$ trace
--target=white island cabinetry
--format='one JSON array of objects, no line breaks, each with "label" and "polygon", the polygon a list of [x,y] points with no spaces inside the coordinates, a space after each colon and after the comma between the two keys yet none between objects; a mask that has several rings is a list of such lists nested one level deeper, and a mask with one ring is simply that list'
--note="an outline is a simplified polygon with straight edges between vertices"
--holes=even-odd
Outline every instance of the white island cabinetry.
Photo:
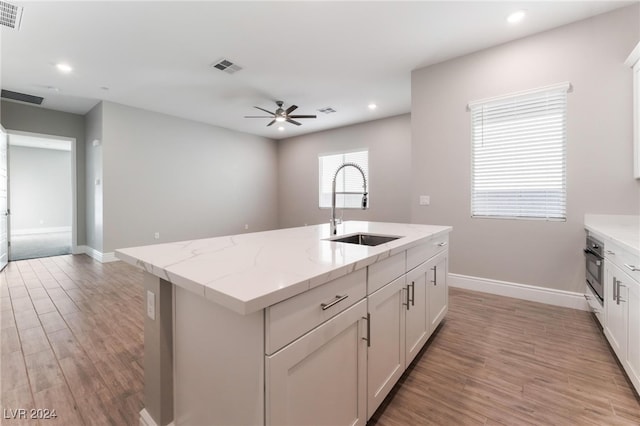
[{"label": "white island cabinetry", "polygon": [[[430,308],[438,312],[436,322],[442,319],[447,297],[442,294],[440,274],[446,274],[446,254],[446,243],[451,227],[367,222],[347,222],[339,226],[338,235],[361,233],[398,236],[395,240],[375,246],[367,246],[329,241],[329,226],[322,225],[118,250],[119,258],[145,269],[145,288],[162,309],[145,319],[145,408],[141,413],[141,425],[159,424],[292,425],[310,424],[364,425],[429,337],[434,328]],[[435,267],[437,285],[428,282],[432,263]],[[370,399],[376,385],[380,391]],[[439,287],[434,294],[430,286]]]},{"label": "white island cabinetry", "polygon": [[[367,378],[368,396],[367,418],[371,417],[406,369],[415,358],[446,313],[448,300],[446,282],[448,250],[446,248],[449,236],[445,234],[409,249],[404,253],[399,254],[380,263],[369,266],[368,288],[374,292],[368,296],[371,336],[368,352]],[[437,273],[440,281],[436,280],[434,275],[438,268],[442,268]],[[388,280],[392,281],[380,288],[380,283]]]}]

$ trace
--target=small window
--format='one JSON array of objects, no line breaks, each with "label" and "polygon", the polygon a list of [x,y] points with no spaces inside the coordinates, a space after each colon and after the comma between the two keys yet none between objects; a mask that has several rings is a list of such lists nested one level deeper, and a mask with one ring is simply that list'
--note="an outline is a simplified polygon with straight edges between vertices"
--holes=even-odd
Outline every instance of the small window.
[{"label": "small window", "polygon": [[[325,155],[319,156],[319,208],[331,208],[332,183],[336,170],[343,164],[347,162],[353,162],[360,166],[363,170],[367,179],[367,190],[369,193],[368,151],[364,151],[348,152],[330,155]],[[336,186],[336,192],[355,192],[362,193],[363,189],[363,185],[362,176],[358,170],[352,167],[346,167],[340,171],[337,177]],[[345,195],[337,195],[336,200],[336,207],[351,209],[360,209],[362,205],[362,195],[354,194],[347,194]]]},{"label": "small window", "polygon": [[468,104],[471,115],[472,146],[471,201],[472,217],[560,220],[566,220],[566,124],[567,94],[570,84],[564,84]]}]

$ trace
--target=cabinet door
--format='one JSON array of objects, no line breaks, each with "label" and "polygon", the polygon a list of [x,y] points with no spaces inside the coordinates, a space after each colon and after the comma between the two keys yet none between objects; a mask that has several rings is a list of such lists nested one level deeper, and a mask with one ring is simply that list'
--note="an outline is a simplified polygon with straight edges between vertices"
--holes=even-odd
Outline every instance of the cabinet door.
[{"label": "cabinet door", "polygon": [[430,334],[430,329],[427,293],[427,276],[429,263],[426,262],[409,272],[407,276],[406,291],[409,297],[405,301],[406,328],[405,335],[406,344],[405,361],[406,367],[410,364],[426,342]]},{"label": "cabinet door", "polygon": [[266,357],[266,416],[268,425],[364,425],[366,421],[366,346],[365,336],[367,307],[366,300],[363,300],[285,347],[271,356]]},{"label": "cabinet door", "polygon": [[445,316],[448,310],[448,287],[447,283],[448,269],[448,251],[444,251],[429,261],[429,278],[427,283],[428,287],[429,315],[430,323],[430,333],[434,333],[433,332]]},{"label": "cabinet door", "polygon": [[633,384],[638,392],[640,392],[640,283],[635,281],[629,280],[628,295],[628,334],[627,357],[627,372]]},{"label": "cabinet door", "polygon": [[405,275],[388,284],[369,296],[368,300],[370,320],[370,344],[368,348],[367,379],[368,394],[367,403],[367,419],[370,418],[403,373],[405,366],[405,342],[404,338],[405,322],[405,308],[406,298]]},{"label": "cabinet door", "polygon": [[617,266],[607,261],[605,263],[605,300],[606,310],[605,335],[617,356],[622,362],[626,358],[627,342],[627,317],[628,283],[623,282],[624,273]]}]

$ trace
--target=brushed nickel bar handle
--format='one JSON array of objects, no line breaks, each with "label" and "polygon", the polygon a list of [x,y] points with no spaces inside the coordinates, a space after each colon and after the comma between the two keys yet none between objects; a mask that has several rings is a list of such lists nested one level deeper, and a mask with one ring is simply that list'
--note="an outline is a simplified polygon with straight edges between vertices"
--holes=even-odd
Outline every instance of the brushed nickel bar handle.
[{"label": "brushed nickel bar handle", "polygon": [[637,268],[636,266],[628,264],[624,264],[624,266],[631,270],[632,272],[636,272],[640,271],[640,268]]},{"label": "brushed nickel bar handle", "polygon": [[416,282],[412,281],[411,286],[411,305],[414,306],[415,306],[415,283]]},{"label": "brushed nickel bar handle", "polygon": [[433,273],[434,278],[432,282],[433,282],[434,286],[438,285],[437,284],[437,265],[430,269],[432,269],[434,273],[434,275]]},{"label": "brushed nickel bar handle", "polygon": [[410,310],[410,304],[409,287],[411,285],[407,285],[405,288],[406,292],[406,303],[403,303],[403,305],[405,305],[407,310]]},{"label": "brushed nickel bar handle", "polygon": [[321,308],[323,311],[328,309],[332,307],[338,303],[348,298],[348,294],[346,294],[342,296],[336,295],[335,300],[329,303],[321,303]]},{"label": "brushed nickel bar handle", "polygon": [[616,301],[617,301],[617,285],[615,275],[613,278],[613,300]]},{"label": "brushed nickel bar handle", "polygon": [[370,312],[369,314],[368,312],[366,317],[362,317],[363,320],[364,318],[367,322],[367,336],[365,339],[363,336],[363,340],[367,341],[367,347],[370,347],[371,345],[371,328],[370,323],[371,321],[370,316]]}]

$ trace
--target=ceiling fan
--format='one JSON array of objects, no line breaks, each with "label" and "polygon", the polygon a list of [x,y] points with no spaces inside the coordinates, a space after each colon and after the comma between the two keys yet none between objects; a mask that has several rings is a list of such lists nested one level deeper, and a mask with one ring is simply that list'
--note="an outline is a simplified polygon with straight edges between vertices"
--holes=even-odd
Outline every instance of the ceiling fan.
[{"label": "ceiling fan", "polygon": [[270,114],[269,116],[245,116],[245,118],[270,118],[274,119],[266,126],[270,126],[277,122],[288,122],[298,126],[302,124],[292,119],[311,118],[316,118],[316,115],[290,115],[294,110],[298,108],[296,105],[292,105],[286,109],[286,110],[282,108],[283,104],[283,101],[276,101],[276,105],[279,107],[273,112],[269,111],[263,108],[256,106],[253,107]]}]

